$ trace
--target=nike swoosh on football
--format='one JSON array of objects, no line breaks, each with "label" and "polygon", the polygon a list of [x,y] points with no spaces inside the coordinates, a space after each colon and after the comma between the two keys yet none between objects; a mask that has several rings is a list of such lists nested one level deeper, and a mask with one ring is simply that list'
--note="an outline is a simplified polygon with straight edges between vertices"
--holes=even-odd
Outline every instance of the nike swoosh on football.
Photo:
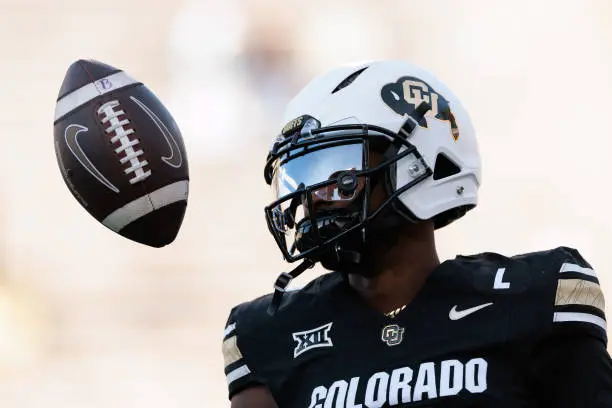
[{"label": "nike swoosh on football", "polygon": [[117,194],[120,190],[107,179],[103,175],[93,164],[89,159],[79,144],[77,139],[80,133],[89,131],[87,127],[77,124],[69,124],[65,130],[65,141],[67,146],[71,152],[84,168],[101,183]]},{"label": "nike swoosh on football", "polygon": [[453,306],[449,313],[449,319],[452,320],[458,320],[487,307],[493,305],[492,301],[489,303],[483,304],[470,308],[462,310],[457,310],[457,305]]},{"label": "nike swoosh on football", "polygon": [[170,149],[170,156],[162,156],[162,160],[171,167],[178,168],[182,166],[182,157],[180,149],[176,140],[172,134],[160,118],[148,107],[140,100],[130,95],[130,99],[140,107],[152,120],[157,126],[164,137]]}]

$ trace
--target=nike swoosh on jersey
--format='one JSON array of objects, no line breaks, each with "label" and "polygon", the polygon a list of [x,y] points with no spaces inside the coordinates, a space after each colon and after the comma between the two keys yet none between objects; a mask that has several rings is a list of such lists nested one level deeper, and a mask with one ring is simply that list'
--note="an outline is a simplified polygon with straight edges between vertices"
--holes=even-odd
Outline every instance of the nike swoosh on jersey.
[{"label": "nike swoosh on jersey", "polygon": [[491,302],[489,303],[483,304],[470,308],[462,310],[457,310],[457,305],[453,306],[449,313],[449,319],[452,320],[458,320],[463,318],[478,311],[494,304]]},{"label": "nike swoosh on jersey", "polygon": [[170,131],[159,117],[148,107],[140,100],[130,95],[130,99],[140,107],[152,120],[156,125],[164,137],[169,147],[170,151],[169,156],[162,156],[162,160],[171,167],[178,168],[182,166],[182,155],[177,141]]},{"label": "nike swoosh on jersey", "polygon": [[103,175],[93,164],[82,149],[77,140],[80,133],[89,131],[87,127],[77,124],[69,124],[65,130],[65,141],[68,148],[75,157],[87,171],[101,183],[117,194],[120,190],[107,179]]}]

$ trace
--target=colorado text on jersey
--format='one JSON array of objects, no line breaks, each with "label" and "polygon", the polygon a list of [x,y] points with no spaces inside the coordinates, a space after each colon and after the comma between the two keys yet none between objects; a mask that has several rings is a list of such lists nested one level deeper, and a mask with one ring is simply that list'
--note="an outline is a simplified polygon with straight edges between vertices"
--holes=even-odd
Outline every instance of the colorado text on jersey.
[{"label": "colorado text on jersey", "polygon": [[366,379],[355,377],[348,379],[337,380],[327,387],[322,385],[313,389],[309,408],[340,407],[376,407],[391,406],[455,395],[464,390],[470,393],[483,393],[487,388],[487,361],[481,357],[468,360],[465,364],[458,360],[445,360],[438,363],[430,362],[425,362],[414,368],[408,367],[402,367],[389,371],[378,372]]}]

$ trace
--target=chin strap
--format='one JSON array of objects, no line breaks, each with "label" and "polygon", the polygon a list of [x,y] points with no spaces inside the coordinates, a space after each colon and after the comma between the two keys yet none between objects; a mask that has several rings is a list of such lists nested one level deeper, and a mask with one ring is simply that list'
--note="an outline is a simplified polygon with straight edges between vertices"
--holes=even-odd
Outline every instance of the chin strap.
[{"label": "chin strap", "polygon": [[274,291],[272,299],[267,311],[270,316],[274,316],[280,305],[283,296],[290,281],[298,276],[302,273],[307,269],[312,268],[316,263],[308,259],[306,259],[294,269],[288,273],[284,272],[280,274],[275,282],[274,287]]},{"label": "chin strap", "polygon": [[340,248],[336,248],[337,259],[339,264],[346,263],[357,265],[362,262],[362,255],[360,251],[354,250],[348,250]]}]

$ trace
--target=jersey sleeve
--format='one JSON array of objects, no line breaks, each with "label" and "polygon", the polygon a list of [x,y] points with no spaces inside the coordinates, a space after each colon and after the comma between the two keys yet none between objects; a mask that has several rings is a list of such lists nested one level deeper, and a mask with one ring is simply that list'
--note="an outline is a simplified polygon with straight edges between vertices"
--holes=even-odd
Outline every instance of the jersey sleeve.
[{"label": "jersey sleeve", "polygon": [[576,249],[562,247],[558,249],[558,256],[553,271],[555,288],[554,292],[552,322],[552,336],[562,336],[566,334],[580,334],[594,337],[607,344],[605,305],[604,295],[602,291],[595,271]]},{"label": "jersey sleeve", "polygon": [[565,336],[558,338],[550,338],[540,344],[532,360],[530,376],[531,389],[538,406],[549,407],[582,408],[591,407],[612,407],[612,361],[606,349],[605,344],[593,337],[578,334]]},{"label": "jersey sleeve", "polygon": [[222,350],[224,361],[224,370],[228,387],[229,397],[231,399],[233,395],[249,387],[263,384],[252,364],[249,364],[249,357],[244,354],[245,347],[243,347],[241,342],[245,339],[240,335],[241,329],[245,322],[240,319],[239,307],[235,307],[231,312],[226,324],[223,335]]},{"label": "jersey sleeve", "polygon": [[595,270],[575,249],[562,247],[552,251],[552,257],[547,257],[546,261],[537,267],[543,267],[547,290],[544,299],[547,303],[544,315],[548,321],[543,325],[544,329],[540,334],[530,354],[527,382],[531,384],[530,389],[539,406],[561,406],[571,408],[612,406],[612,361],[606,349],[607,344],[605,306],[604,297]]}]

